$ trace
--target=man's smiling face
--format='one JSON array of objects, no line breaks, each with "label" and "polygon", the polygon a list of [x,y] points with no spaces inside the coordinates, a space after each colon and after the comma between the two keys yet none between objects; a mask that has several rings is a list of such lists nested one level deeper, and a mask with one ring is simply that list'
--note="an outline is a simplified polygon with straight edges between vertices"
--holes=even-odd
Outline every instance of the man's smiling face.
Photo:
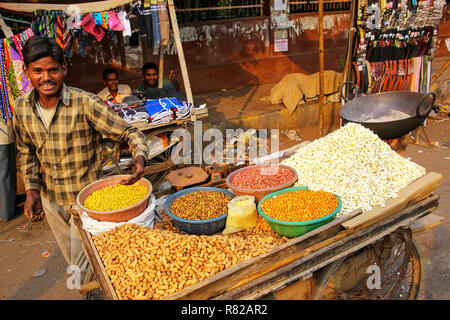
[{"label": "man's smiling face", "polygon": [[44,57],[32,62],[30,62],[27,67],[24,67],[24,71],[34,88],[36,89],[40,96],[51,97],[58,95],[59,91],[63,84],[63,79],[67,72],[66,66],[55,60],[51,57]]}]

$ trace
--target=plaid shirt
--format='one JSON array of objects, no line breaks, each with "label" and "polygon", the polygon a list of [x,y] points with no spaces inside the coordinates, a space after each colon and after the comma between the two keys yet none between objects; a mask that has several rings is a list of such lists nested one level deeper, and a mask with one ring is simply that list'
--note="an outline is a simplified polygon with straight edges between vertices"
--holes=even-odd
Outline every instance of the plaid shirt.
[{"label": "plaid shirt", "polygon": [[103,101],[98,96],[79,89],[63,85],[55,114],[47,131],[36,108],[36,96],[35,89],[17,98],[15,102],[14,119],[13,123],[17,146],[21,156],[21,166],[26,190],[32,189],[41,190],[41,194],[51,201],[55,202],[62,206],[73,204],[79,191],[88,184],[100,178],[102,171],[101,160],[102,154],[100,141],[103,135],[113,140],[127,141],[133,151],[133,157],[141,155],[147,160],[148,148],[144,135],[137,129],[131,126],[107,107]]}]

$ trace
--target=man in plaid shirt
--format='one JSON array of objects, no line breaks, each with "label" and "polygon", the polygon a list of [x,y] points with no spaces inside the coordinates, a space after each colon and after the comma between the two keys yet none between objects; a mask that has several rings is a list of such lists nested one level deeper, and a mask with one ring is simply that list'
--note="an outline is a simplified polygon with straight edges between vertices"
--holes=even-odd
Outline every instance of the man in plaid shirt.
[{"label": "man in plaid shirt", "polygon": [[101,178],[101,147],[100,142],[103,135],[113,140],[127,141],[133,152],[133,158],[129,164],[133,169],[133,174],[121,183],[132,184],[141,179],[148,154],[148,146],[142,133],[128,124],[105,105],[101,98],[85,91],[65,85],[63,79],[67,72],[63,52],[54,39],[42,38],[34,35],[23,46],[24,72],[29,77],[34,89],[16,99],[13,125],[18,149],[21,156],[21,165],[26,193],[26,199],[24,205],[24,213],[31,222],[41,220],[45,216],[61,250],[68,264],[79,266],[83,279],[89,266],[83,252],[79,235],[72,223],[69,207],[75,203],[77,195],[84,186]]}]

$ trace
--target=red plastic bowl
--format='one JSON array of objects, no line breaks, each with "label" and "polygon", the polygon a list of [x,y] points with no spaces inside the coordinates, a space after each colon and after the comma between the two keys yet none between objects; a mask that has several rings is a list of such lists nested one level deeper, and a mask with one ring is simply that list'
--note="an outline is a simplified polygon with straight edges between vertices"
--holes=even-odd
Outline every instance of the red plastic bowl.
[{"label": "red plastic bowl", "polygon": [[[227,186],[232,189],[234,194],[237,196],[246,195],[254,196],[257,204],[262,198],[270,193],[280,190],[285,188],[292,187],[297,180],[297,174],[296,170],[288,166],[280,164],[270,165],[272,164],[267,164],[263,165],[254,165],[245,167],[232,172],[227,176],[226,181]],[[242,188],[232,184],[231,182],[234,176],[240,172],[246,170],[253,169],[251,168],[256,168],[271,167],[272,166],[278,166],[286,168],[293,172],[293,177],[288,181],[275,187],[268,188],[264,189],[250,189]]]},{"label": "red plastic bowl", "polygon": [[141,178],[138,182],[147,188],[148,192],[144,199],[130,207],[112,211],[96,211],[88,209],[83,206],[84,200],[95,191],[103,188],[107,186],[117,184],[122,180],[129,177],[129,175],[116,175],[93,182],[82,189],[77,196],[76,201],[77,204],[80,209],[85,212],[92,218],[100,221],[121,222],[127,221],[141,214],[147,207],[149,199],[152,193],[152,184],[145,178]]}]

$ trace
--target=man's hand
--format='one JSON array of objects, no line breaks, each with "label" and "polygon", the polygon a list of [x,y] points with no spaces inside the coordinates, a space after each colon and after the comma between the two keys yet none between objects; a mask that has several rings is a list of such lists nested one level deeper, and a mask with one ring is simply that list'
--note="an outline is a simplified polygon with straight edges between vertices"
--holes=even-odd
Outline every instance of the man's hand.
[{"label": "man's hand", "polygon": [[168,81],[172,83],[177,91],[180,91],[180,87],[179,83],[175,77],[174,71],[172,70],[171,69],[168,79]]},{"label": "man's hand", "polygon": [[42,220],[45,214],[43,210],[40,193],[38,190],[34,190],[32,189],[26,191],[26,199],[24,203],[24,214],[28,219],[30,221],[38,221]]},{"label": "man's hand", "polygon": [[126,179],[122,180],[120,183],[122,184],[129,185],[133,184],[142,178],[144,172],[145,158],[142,156],[136,156],[138,157],[134,158],[124,165],[128,167],[132,166],[132,175]]}]

